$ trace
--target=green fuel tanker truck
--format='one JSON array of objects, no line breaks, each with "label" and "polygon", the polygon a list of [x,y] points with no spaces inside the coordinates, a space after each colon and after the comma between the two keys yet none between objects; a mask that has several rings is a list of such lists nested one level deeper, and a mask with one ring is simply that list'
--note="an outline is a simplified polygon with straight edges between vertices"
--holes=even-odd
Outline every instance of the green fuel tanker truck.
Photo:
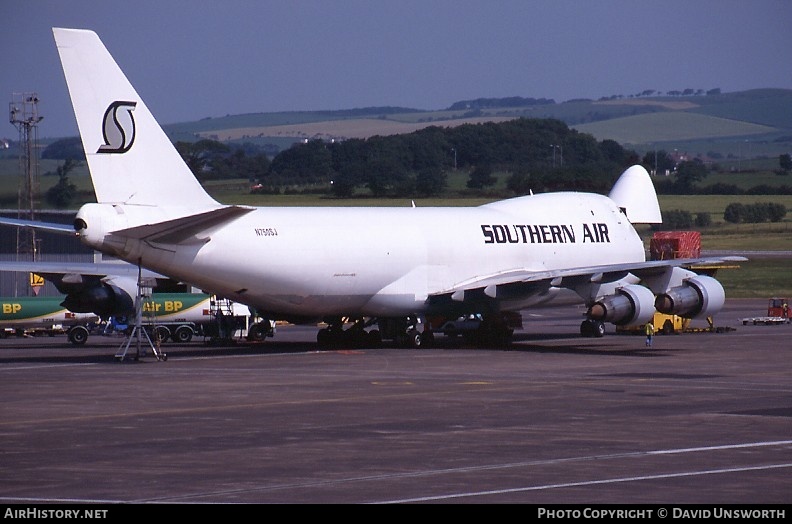
[{"label": "green fuel tanker truck", "polygon": [[61,305],[63,297],[7,297],[0,299],[0,334],[5,337],[11,334],[18,334],[30,331],[38,333],[51,335],[66,332],[73,326],[78,325],[87,326],[99,322],[99,317],[92,313],[73,313]]},{"label": "green fuel tanker truck", "polygon": [[[154,293],[149,297],[145,297],[142,306],[142,323],[152,337],[157,337],[161,342],[170,341],[182,343],[189,342],[194,335],[202,333],[204,325],[214,321],[216,312],[212,305],[209,295],[198,293]],[[114,331],[126,331],[135,323],[134,314],[127,317],[111,317],[105,327]],[[71,342],[76,343],[70,335]]]},{"label": "green fuel tanker truck", "polygon": [[[102,328],[94,328],[101,320],[97,315],[71,312],[62,305],[63,297],[26,297],[22,298],[0,298],[2,305],[2,314],[0,324],[5,333],[23,330],[36,330],[49,333],[66,332],[70,341],[77,345],[84,344],[93,330],[98,329],[105,333],[125,331],[135,323],[134,314],[127,317],[110,317]],[[237,318],[248,314],[239,310],[240,306],[233,303],[233,308],[223,312],[208,294],[196,293],[155,293],[145,298],[142,307],[142,322],[150,335],[158,337],[160,341],[189,342],[194,335],[203,333],[206,326],[217,323],[220,317]]]}]

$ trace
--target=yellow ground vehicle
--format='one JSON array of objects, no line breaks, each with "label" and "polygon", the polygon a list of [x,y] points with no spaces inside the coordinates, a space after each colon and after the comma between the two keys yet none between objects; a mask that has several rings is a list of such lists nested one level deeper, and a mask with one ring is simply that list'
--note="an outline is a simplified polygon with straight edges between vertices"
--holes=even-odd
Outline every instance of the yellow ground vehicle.
[{"label": "yellow ground vehicle", "polygon": [[[680,333],[688,329],[690,324],[690,319],[681,317],[676,315],[671,315],[658,312],[655,312],[652,322],[654,326],[656,334],[669,334]],[[644,325],[636,326],[616,326],[616,333],[627,333],[644,334]]]}]

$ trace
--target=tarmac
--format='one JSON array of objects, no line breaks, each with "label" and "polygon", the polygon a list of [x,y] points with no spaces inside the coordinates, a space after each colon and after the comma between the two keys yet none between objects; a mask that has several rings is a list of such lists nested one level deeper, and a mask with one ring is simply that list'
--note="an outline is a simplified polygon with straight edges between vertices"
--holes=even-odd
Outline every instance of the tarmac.
[{"label": "tarmac", "polygon": [[578,332],[582,308],[523,311],[524,325],[510,349],[478,349],[441,338],[435,348],[414,350],[391,348],[319,351],[314,327],[284,326],[267,342],[216,347],[195,339],[191,344],[162,346],[167,358],[115,359],[122,338],[92,337],[85,346],[71,346],[65,337],[0,339],[0,504],[196,504],[200,503],[361,504],[422,503],[487,504],[645,504],[668,508],[686,504],[725,505],[771,505],[792,503],[792,325],[742,325],[740,318],[764,315],[766,300],[729,300],[714,322],[722,331],[655,336],[650,349],[642,336],[614,334],[612,325],[604,338],[581,338]]}]

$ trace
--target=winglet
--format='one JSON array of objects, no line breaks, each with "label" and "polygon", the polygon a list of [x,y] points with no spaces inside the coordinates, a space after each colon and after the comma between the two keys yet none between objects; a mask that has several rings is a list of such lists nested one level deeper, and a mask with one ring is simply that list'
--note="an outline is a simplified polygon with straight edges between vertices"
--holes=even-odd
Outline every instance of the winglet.
[{"label": "winglet", "polygon": [[636,224],[647,224],[662,223],[662,217],[656,193],[651,179],[646,169],[639,165],[634,165],[629,168],[620,176],[608,196],[623,210],[631,223]]}]

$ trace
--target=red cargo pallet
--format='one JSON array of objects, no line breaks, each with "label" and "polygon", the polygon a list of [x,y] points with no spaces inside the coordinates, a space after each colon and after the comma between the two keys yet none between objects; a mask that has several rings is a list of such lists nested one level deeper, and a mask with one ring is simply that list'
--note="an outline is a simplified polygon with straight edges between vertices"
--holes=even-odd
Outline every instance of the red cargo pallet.
[{"label": "red cargo pallet", "polygon": [[650,258],[653,260],[666,260],[684,258],[699,258],[701,250],[701,236],[699,231],[666,231],[664,232],[655,232],[650,242]]}]

